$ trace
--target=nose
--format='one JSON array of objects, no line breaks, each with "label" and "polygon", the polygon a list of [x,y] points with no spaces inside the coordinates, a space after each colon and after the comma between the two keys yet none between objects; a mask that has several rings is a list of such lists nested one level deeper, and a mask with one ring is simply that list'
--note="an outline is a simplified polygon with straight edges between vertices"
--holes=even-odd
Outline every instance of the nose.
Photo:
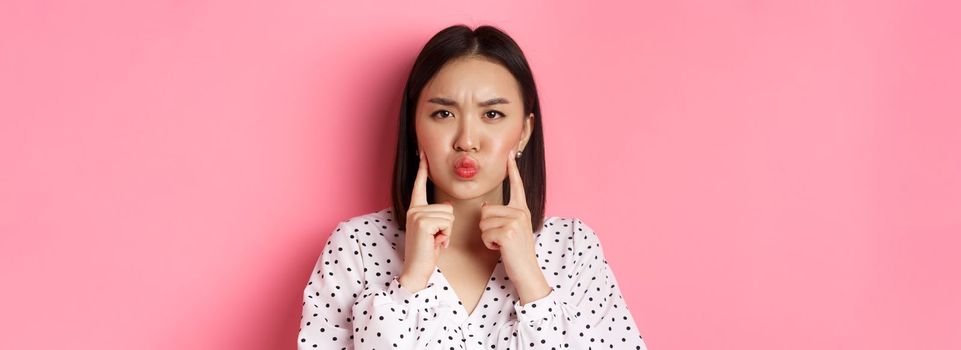
[{"label": "nose", "polygon": [[474,139],[476,132],[475,128],[473,124],[472,118],[461,118],[458,126],[457,135],[454,142],[455,151],[465,151],[467,150],[476,151],[477,144]]}]

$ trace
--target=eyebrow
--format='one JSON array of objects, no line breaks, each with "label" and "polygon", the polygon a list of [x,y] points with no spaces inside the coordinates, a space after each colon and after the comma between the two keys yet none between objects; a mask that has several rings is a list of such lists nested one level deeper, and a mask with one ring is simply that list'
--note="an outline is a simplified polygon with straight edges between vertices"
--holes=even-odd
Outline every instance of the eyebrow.
[{"label": "eyebrow", "polygon": [[[441,97],[429,98],[428,102],[429,102],[446,106],[455,106],[458,104],[453,100]],[[499,97],[478,103],[479,106],[484,107],[499,104],[509,104],[510,102],[504,98]]]}]

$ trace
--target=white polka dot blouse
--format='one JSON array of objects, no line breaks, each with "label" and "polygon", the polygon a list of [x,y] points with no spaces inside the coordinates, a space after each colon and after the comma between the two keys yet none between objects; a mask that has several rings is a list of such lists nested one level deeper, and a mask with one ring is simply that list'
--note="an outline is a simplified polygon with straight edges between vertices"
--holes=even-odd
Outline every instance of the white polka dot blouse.
[{"label": "white polka dot blouse", "polygon": [[502,263],[498,262],[476,307],[468,313],[439,267],[432,273],[426,288],[411,294],[398,280],[403,267],[405,233],[393,222],[390,208],[341,221],[329,238],[307,282],[297,343],[299,349],[604,349],[646,349],[646,345],[626,304],[614,275],[606,260],[598,237],[593,230],[578,218],[546,217],[542,227],[536,231],[536,256],[552,291],[544,297],[522,305]]}]

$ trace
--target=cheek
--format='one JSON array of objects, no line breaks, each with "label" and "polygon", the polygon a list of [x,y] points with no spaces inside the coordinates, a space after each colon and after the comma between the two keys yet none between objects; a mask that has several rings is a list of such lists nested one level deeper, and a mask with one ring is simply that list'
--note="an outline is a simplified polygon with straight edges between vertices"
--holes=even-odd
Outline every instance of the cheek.
[{"label": "cheek", "polygon": [[504,159],[510,151],[517,147],[517,139],[500,139],[493,142],[490,146],[490,151],[495,154],[496,154],[498,159]]},{"label": "cheek", "polygon": [[427,160],[429,174],[431,178],[446,171],[447,158],[450,156],[446,151],[445,141],[442,137],[435,137],[428,133],[423,136],[419,136],[419,146],[425,153]]},{"label": "cheek", "polygon": [[426,150],[431,155],[435,150],[443,149],[443,145],[447,142],[445,133],[440,130],[436,130],[429,127],[418,127],[417,130],[418,146],[422,149]]}]

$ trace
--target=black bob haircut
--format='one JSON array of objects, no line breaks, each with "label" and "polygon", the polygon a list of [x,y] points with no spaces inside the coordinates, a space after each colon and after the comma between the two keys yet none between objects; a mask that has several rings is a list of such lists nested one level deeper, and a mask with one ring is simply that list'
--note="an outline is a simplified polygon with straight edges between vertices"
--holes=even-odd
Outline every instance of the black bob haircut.
[{"label": "black bob haircut", "polygon": [[[487,25],[480,26],[473,30],[462,24],[448,27],[438,32],[424,46],[412,66],[401,100],[396,151],[392,181],[392,204],[393,218],[401,230],[406,230],[406,216],[409,206],[419,161],[419,157],[414,153],[417,149],[417,138],[415,124],[416,106],[423,88],[446,63],[458,58],[478,56],[491,60],[503,66],[514,76],[521,90],[525,119],[533,112],[535,120],[530,136],[517,163],[519,172],[523,180],[527,206],[530,211],[532,228],[536,232],[543,227],[546,193],[546,168],[541,114],[538,96],[532,72],[522,51],[515,41],[500,29]],[[505,203],[510,197],[509,177],[504,179],[502,192]],[[428,179],[426,188],[428,202],[434,198],[434,184]]]}]

